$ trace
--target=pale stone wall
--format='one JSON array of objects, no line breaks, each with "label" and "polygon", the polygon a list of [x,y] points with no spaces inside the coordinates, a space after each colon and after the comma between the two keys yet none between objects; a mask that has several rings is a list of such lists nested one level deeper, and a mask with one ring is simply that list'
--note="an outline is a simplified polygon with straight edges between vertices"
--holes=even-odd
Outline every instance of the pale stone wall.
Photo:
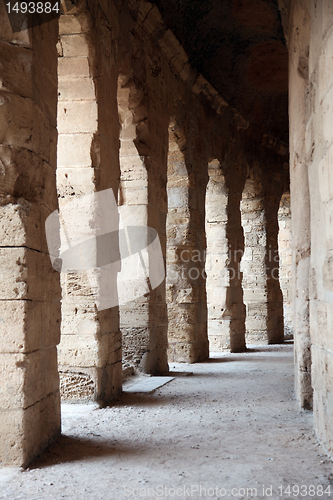
[{"label": "pale stone wall", "polygon": [[333,4],[326,0],[315,3],[305,0],[301,2],[292,2],[290,25],[290,57],[291,147],[291,182],[293,250],[295,305],[294,330],[296,338],[296,386],[298,399],[303,407],[309,407],[311,403],[311,393],[310,376],[312,380],[314,419],[314,429],[331,455],[333,450],[332,419],[333,415],[332,366],[333,362],[331,324],[332,310],[332,226],[331,221],[333,186],[331,171],[333,136],[332,132],[333,74],[332,55],[333,33]]},{"label": "pale stone wall", "polygon": [[[309,317],[307,307],[304,307],[303,317],[307,322],[306,337],[296,318],[295,329],[297,335],[298,359],[309,360],[309,343],[308,326],[310,322],[314,424],[315,431],[330,453],[333,454],[333,438],[332,423],[333,413],[332,366],[333,362],[332,347],[331,319],[333,310],[332,291],[332,226],[331,222],[333,187],[332,170],[331,166],[333,146],[332,121],[333,91],[333,67],[332,63],[333,29],[333,6],[331,1],[324,0],[316,3],[308,1],[292,4],[291,21],[290,57],[291,75],[291,101],[295,99],[292,108],[291,122],[292,156],[291,170],[299,173],[300,181],[296,184],[295,174],[293,171],[292,197],[293,236],[299,234],[307,244],[300,248],[295,247],[299,237],[294,241],[295,263],[299,269],[296,275],[304,286],[297,285],[298,296],[305,295],[303,301],[309,298]],[[307,368],[307,363],[302,364],[298,360],[300,375],[298,375],[298,396],[302,405],[310,404],[310,388],[304,397],[304,372]],[[300,214],[301,202],[304,210]],[[303,97],[303,104],[298,103]]]},{"label": "pale stone wall", "polygon": [[291,221],[290,198],[290,193],[284,193],[281,199],[278,214],[278,222],[279,226],[278,243],[279,251],[280,271],[279,275],[280,279],[280,284],[283,296],[284,335],[287,340],[293,337],[293,302],[292,297],[293,293],[292,286],[292,259],[291,236]]},{"label": "pale stone wall", "polygon": [[0,263],[1,270],[0,307],[1,342],[0,355],[0,461],[6,463],[25,465],[60,434],[59,380],[57,370],[57,347],[60,331],[60,291],[59,274],[52,269],[48,253],[44,226],[47,216],[57,208],[56,183],[56,148],[57,142],[56,119],[57,58],[56,45],[59,25],[56,21],[13,35],[5,10],[5,4],[0,4],[0,77],[1,81],[0,100]]}]

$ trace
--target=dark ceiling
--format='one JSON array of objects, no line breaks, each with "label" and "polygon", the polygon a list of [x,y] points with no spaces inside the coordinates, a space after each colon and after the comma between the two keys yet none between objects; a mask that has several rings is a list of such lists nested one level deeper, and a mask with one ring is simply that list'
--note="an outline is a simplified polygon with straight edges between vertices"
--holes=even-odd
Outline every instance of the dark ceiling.
[{"label": "dark ceiling", "polygon": [[263,135],[267,134],[284,143],[288,144],[288,55],[277,0],[153,0],[160,10],[168,27],[172,30],[188,54],[191,63],[218,91],[231,107],[237,110],[246,121],[250,122],[249,137],[255,138],[255,142],[260,142]]}]

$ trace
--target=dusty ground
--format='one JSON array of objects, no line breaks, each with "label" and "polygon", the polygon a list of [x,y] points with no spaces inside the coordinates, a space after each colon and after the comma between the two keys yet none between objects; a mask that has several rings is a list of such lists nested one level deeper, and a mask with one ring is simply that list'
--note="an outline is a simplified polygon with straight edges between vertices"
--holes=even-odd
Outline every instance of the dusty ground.
[{"label": "dusty ground", "polygon": [[[165,498],[254,498],[257,488],[257,498],[289,499],[294,498],[333,498],[333,486],[322,495],[321,484],[325,489],[331,484],[332,462],[328,459],[312,434],[312,416],[310,412],[298,412],[293,393],[293,358],[291,345],[258,347],[246,354],[219,354],[207,362],[194,365],[170,364],[176,379],[150,395],[124,395],[114,407],[101,409],[92,404],[63,405],[63,438],[54,445],[29,470],[3,469],[0,476],[0,498],[13,500],[28,499],[104,499]],[[288,485],[304,486],[298,493],[297,489],[285,490]],[[263,484],[266,492],[263,496]]]}]

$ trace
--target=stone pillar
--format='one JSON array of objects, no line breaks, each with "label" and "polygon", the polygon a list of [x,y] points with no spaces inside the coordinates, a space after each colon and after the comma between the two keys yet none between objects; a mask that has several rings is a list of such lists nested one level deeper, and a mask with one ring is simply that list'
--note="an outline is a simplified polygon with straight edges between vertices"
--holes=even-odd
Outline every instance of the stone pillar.
[{"label": "stone pillar", "polygon": [[267,317],[268,313],[267,294],[266,253],[267,242],[266,227],[265,208],[262,190],[262,183],[259,179],[247,179],[243,193],[241,204],[242,224],[244,231],[244,243],[245,249],[241,264],[241,268],[243,275],[244,301],[246,305],[246,344],[263,344],[268,342],[267,327]]},{"label": "stone pillar", "polygon": [[207,186],[206,199],[206,234],[207,242],[206,265],[207,282],[206,286],[207,292],[208,324],[208,335],[210,351],[219,351],[230,348],[230,319],[228,315],[226,317],[226,295],[229,282],[228,264],[229,252],[226,234],[226,230],[228,218],[227,215],[228,193],[225,182],[225,178],[222,172],[220,162],[215,160],[209,163],[208,174],[209,172],[209,181]]},{"label": "stone pillar", "polygon": [[277,236],[278,232],[277,216],[279,196],[282,186],[278,183],[269,181],[271,176],[275,179],[272,173],[263,171],[260,178],[256,175],[249,178],[246,182],[241,204],[242,220],[245,236],[245,249],[241,267],[243,275],[244,300],[247,308],[246,325],[246,339],[248,344],[276,343],[283,342],[283,316],[282,295],[279,282],[279,260]]},{"label": "stone pillar", "polygon": [[[148,236],[148,228],[154,228],[158,233],[164,258],[166,251],[166,172],[167,131],[168,117],[162,109],[163,103],[152,105],[144,91],[137,88],[129,76],[125,75],[119,78],[118,89],[118,101],[120,120],[122,125],[121,136],[120,159],[121,176],[118,199],[122,227],[132,226],[145,228]],[[146,373],[159,374],[168,371],[167,354],[167,321],[165,295],[165,281],[155,288],[151,288],[150,276],[155,263],[148,260],[143,266],[137,255],[127,271],[123,270],[121,282],[118,282],[120,302],[120,326],[122,335],[123,357],[123,369],[137,369]],[[147,279],[145,290],[139,285],[143,278]],[[124,272],[128,273],[124,279]]]},{"label": "stone pillar", "polygon": [[[111,50],[111,42],[103,31],[96,36],[92,28],[93,22],[88,13],[80,9],[74,15],[62,15],[59,20],[60,32],[58,70],[59,76],[58,125],[59,132],[57,182],[61,215],[71,202],[88,195],[110,188],[117,192],[119,169],[118,149],[119,141],[119,126],[116,103],[116,90],[117,70]],[[121,342],[117,307],[98,310],[96,300],[103,287],[103,273],[98,268],[62,273],[62,335],[59,350],[59,366],[63,399],[94,399],[104,404],[121,391]],[[86,202],[79,213],[73,213],[69,220],[65,220],[68,239],[75,233],[79,222],[83,228],[99,227],[100,221],[93,205]],[[116,294],[116,272],[109,284]],[[114,99],[109,95],[113,87]]]},{"label": "stone pillar", "polygon": [[290,193],[284,193],[281,199],[278,214],[278,223],[279,227],[278,240],[280,271],[280,282],[283,298],[284,333],[285,339],[290,339],[293,335],[293,306],[292,297],[293,293],[292,286],[292,259],[291,236],[291,222],[290,199]]},{"label": "stone pillar", "polygon": [[194,362],[208,358],[207,319],[207,313],[205,283],[205,225],[204,210],[205,190],[207,181],[204,177],[205,173],[205,161],[200,158],[195,158],[191,146],[183,135],[172,125],[170,131],[168,165],[168,188],[167,247],[168,254],[167,263],[167,285],[169,361]]},{"label": "stone pillar", "polygon": [[245,325],[246,309],[243,301],[242,274],[240,267],[240,263],[244,252],[244,235],[241,220],[240,204],[244,187],[246,176],[246,162],[242,154],[237,151],[238,145],[232,143],[229,147],[229,151],[226,157],[225,178],[226,186],[228,193],[227,213],[228,219],[226,227],[226,236],[228,244],[229,262],[228,268],[229,280],[226,296],[226,302],[225,321],[229,320],[230,342],[230,348],[231,352],[241,351],[245,349]]},{"label": "stone pillar", "polygon": [[290,74],[289,87],[289,96],[291,105],[289,110],[290,124],[290,176],[292,247],[293,286],[293,308],[295,375],[295,384],[297,400],[302,408],[312,408],[311,363],[311,349],[309,303],[309,284],[311,245],[310,206],[310,199],[308,169],[308,161],[312,154],[312,138],[307,136],[305,127],[311,111],[311,102],[308,97],[309,73],[309,48],[311,31],[310,12],[310,1],[305,2],[303,8],[299,3],[294,1],[291,6],[289,54],[289,70]]},{"label": "stone pillar", "polygon": [[60,434],[60,412],[59,381],[57,369],[57,347],[60,331],[60,291],[59,274],[52,269],[47,246],[45,230],[45,221],[48,215],[57,208],[56,181],[55,175],[57,135],[56,126],[57,74],[57,59],[56,46],[58,34],[57,20],[13,34],[5,10],[5,5],[1,2],[0,9],[1,26],[0,45],[0,78],[2,83],[0,91],[0,264],[1,271],[0,310],[1,339],[0,344],[0,410],[1,416],[0,439],[0,462],[26,466]]},{"label": "stone pillar", "polygon": [[267,170],[263,172],[268,176],[265,180],[265,196],[264,201],[266,228],[266,248],[265,263],[266,267],[267,311],[266,327],[267,329],[267,340],[269,344],[284,343],[283,298],[280,283],[280,277],[279,273],[280,269],[278,241],[278,213],[280,201],[284,188],[282,175],[278,175],[281,170],[281,166],[279,166],[277,172]]}]

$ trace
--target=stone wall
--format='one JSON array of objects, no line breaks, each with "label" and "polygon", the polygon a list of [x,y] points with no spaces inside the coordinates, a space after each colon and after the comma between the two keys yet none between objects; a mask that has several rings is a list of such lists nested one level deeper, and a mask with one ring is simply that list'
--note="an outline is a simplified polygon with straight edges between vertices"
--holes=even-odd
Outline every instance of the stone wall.
[{"label": "stone wall", "polygon": [[332,226],[331,219],[333,188],[331,169],[333,140],[332,129],[333,79],[332,51],[333,37],[333,6],[330,1],[312,2],[303,0],[303,2],[292,2],[290,22],[290,73],[291,177],[292,222],[295,308],[294,328],[296,339],[296,385],[298,398],[302,407],[309,407],[312,401],[311,378],[313,391],[314,427],[317,434],[331,455],[333,450],[332,416],[333,418],[332,365],[333,361],[332,352],[331,318],[332,314]]}]

